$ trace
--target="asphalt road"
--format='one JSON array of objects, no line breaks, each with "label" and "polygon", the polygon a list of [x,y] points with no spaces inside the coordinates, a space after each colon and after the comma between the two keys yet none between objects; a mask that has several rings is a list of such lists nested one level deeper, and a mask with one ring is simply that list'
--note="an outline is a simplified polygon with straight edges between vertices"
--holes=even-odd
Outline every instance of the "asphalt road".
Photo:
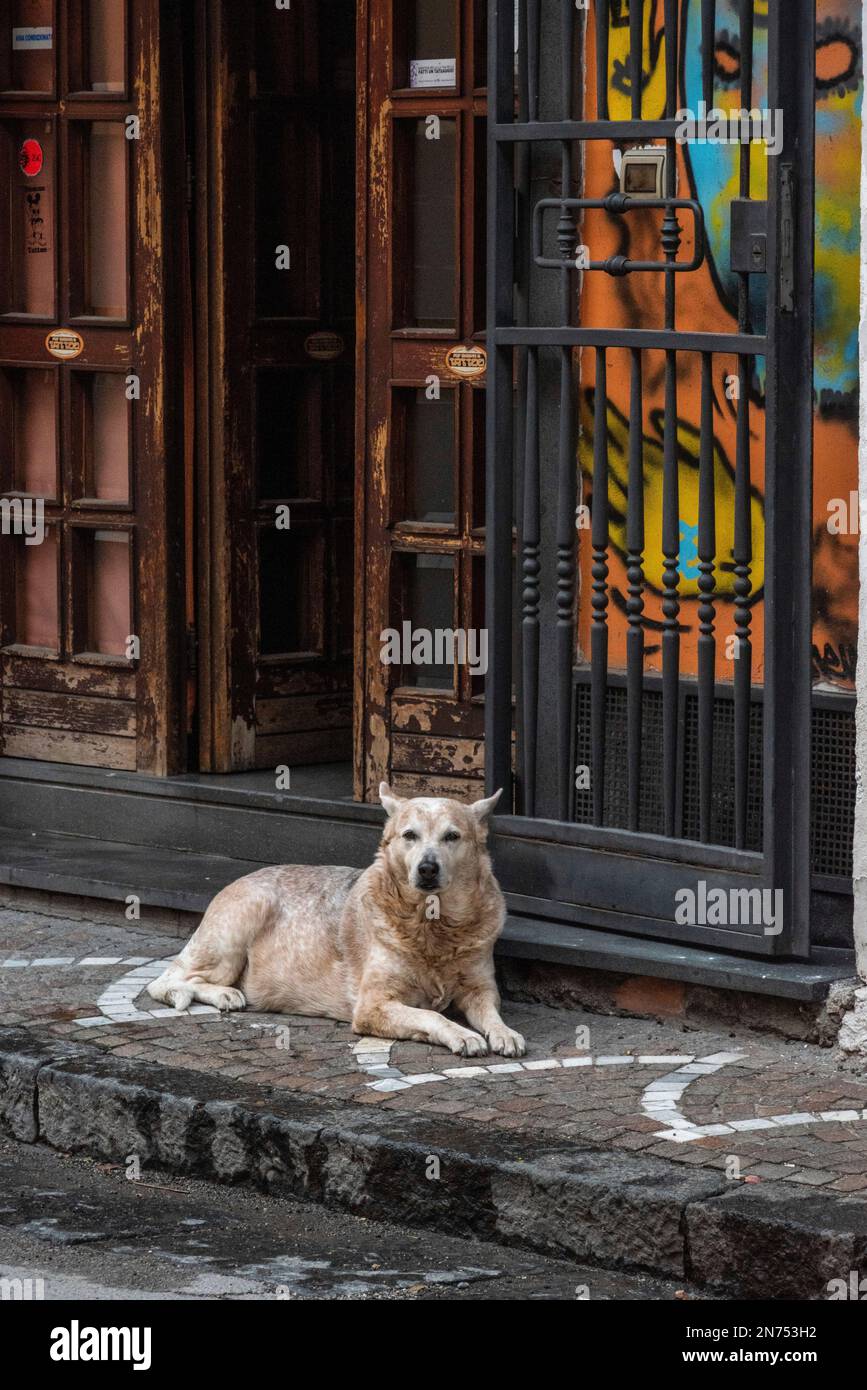
[{"label": "asphalt road", "polygon": [[0,1139],[0,1298],[11,1296],[5,1280],[43,1280],[45,1300],[187,1299],[208,1300],[556,1300],[672,1300],[679,1288],[651,1278],[604,1273],[502,1247],[381,1224],[303,1204],[149,1171],[132,1181],[121,1168]]}]

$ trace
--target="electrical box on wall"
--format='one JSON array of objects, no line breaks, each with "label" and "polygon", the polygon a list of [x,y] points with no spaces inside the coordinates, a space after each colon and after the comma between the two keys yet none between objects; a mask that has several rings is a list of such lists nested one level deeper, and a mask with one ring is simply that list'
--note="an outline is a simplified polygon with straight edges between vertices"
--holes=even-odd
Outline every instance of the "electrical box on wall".
[{"label": "electrical box on wall", "polygon": [[620,191],[636,199],[658,200],[665,196],[667,153],[664,148],[655,146],[628,150],[622,153],[620,165]]}]

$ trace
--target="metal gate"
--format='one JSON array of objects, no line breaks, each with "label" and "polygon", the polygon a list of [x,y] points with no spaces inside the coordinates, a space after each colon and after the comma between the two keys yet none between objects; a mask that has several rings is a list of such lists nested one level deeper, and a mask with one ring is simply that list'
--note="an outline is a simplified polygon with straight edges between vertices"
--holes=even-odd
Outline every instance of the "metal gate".
[{"label": "metal gate", "polygon": [[[767,25],[767,109],[778,122],[780,145],[767,159],[767,201],[755,196],[749,143],[738,146],[731,227],[736,327],[678,328],[678,308],[708,250],[705,210],[694,189],[678,188],[678,145],[708,132],[684,135],[681,99],[685,47],[700,23],[701,93],[708,113],[714,108],[715,0],[550,0],[489,0],[488,380],[486,617],[492,653],[486,688],[487,787],[514,786],[513,813],[497,823],[532,840],[544,853],[506,873],[505,886],[533,901],[563,904],[565,919],[760,954],[810,954],[811,567],[815,0],[737,0],[740,107],[754,109],[754,41]],[[687,358],[701,389],[697,428],[696,669],[683,666],[682,445],[678,435],[678,389]],[[660,323],[652,327],[576,322],[581,276],[660,283]],[[720,359],[732,359],[733,537],[726,556],[719,551],[714,432]],[[658,213],[658,256],[597,255],[579,244],[591,214],[615,229]],[[651,365],[659,380],[659,535],[645,515],[645,393]],[[649,12],[659,12],[664,36],[661,108],[649,119],[643,65]],[[582,197],[590,142],[613,142],[622,157],[614,186],[595,198]],[[756,554],[753,517],[756,411],[765,412],[763,554]],[[606,378],[616,359],[629,387],[618,449],[606,406]],[[615,25],[630,47],[618,73],[630,110],[609,111],[610,44]],[[592,434],[590,530],[575,530],[588,500],[579,491],[579,450]],[[625,601],[615,610],[610,571],[614,525],[623,548]],[[659,620],[650,626],[647,553],[660,547]],[[554,154],[560,185],[541,197],[537,168]],[[730,627],[731,679],[719,678],[724,625]],[[611,660],[612,633],[622,623],[624,660]],[[760,653],[751,628],[761,602],[765,632]],[[595,66],[596,110],[582,109]],[[575,616],[580,601],[588,618],[583,640]]]}]

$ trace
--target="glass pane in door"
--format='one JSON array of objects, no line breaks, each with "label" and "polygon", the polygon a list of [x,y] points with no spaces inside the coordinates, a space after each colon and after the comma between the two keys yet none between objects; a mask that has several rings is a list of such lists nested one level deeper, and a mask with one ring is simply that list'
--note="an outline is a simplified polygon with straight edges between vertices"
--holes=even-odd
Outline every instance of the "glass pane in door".
[{"label": "glass pane in door", "polygon": [[10,234],[0,245],[4,273],[0,277],[0,313],[28,315],[51,320],[55,315],[56,245],[55,204],[55,138],[53,124],[48,120],[35,118],[4,122],[0,128],[0,204],[0,214]]},{"label": "glass pane in door", "polygon": [[0,90],[11,92],[51,94],[54,88],[55,36],[53,0],[0,0]]}]

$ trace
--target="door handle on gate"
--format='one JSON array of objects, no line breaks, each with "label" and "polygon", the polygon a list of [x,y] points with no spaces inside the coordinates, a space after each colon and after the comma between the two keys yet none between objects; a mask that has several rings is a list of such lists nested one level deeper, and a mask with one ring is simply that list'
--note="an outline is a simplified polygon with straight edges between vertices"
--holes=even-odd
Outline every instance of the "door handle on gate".
[{"label": "door handle on gate", "polygon": [[[532,227],[532,246],[534,263],[542,268],[595,270],[604,272],[616,278],[636,272],[682,273],[696,271],[703,264],[705,252],[704,217],[701,205],[693,199],[663,198],[656,199],[638,198],[616,191],[601,199],[559,198],[547,198],[539,200],[533,210]],[[642,261],[619,255],[600,261],[582,262],[578,260],[556,259],[543,256],[542,251],[543,213],[550,208],[600,209],[619,215],[635,210],[652,209],[689,209],[693,214],[695,230],[695,250],[691,262],[663,261]]]}]

